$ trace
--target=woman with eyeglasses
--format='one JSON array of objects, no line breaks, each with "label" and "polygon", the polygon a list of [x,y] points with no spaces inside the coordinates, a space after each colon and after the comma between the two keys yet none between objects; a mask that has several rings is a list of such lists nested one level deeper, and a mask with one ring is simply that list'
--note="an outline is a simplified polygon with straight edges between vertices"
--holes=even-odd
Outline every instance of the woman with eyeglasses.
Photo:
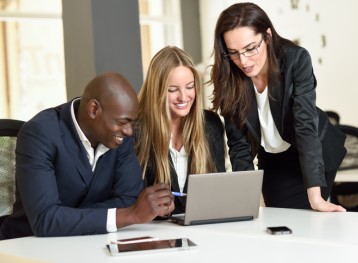
[{"label": "woman with eyeglasses", "polygon": [[257,155],[259,169],[264,169],[263,195],[266,206],[275,207],[311,209],[319,211],[346,211],[343,207],[334,204],[327,201],[339,166],[346,153],[344,146],[345,136],[331,125],[327,117],[316,105],[316,82],[309,53],[305,49],[278,35],[266,13],[254,3],[238,3],[229,7],[221,13],[216,24],[214,46],[214,63],[212,68],[210,82],[214,87],[213,107],[224,116],[231,163],[233,170],[254,170],[253,159]]},{"label": "woman with eyeglasses", "polygon": [[135,125],[136,142],[135,147],[147,186],[162,182],[171,183],[171,188],[175,193],[175,209],[172,213],[184,213],[186,201],[185,193],[187,192],[187,175],[195,173],[225,172],[225,152],[224,129],[223,124],[217,113],[203,109],[201,79],[189,54],[182,49],[172,46],[167,46],[156,53],[150,62],[144,83],[139,93],[139,107],[138,120]]}]

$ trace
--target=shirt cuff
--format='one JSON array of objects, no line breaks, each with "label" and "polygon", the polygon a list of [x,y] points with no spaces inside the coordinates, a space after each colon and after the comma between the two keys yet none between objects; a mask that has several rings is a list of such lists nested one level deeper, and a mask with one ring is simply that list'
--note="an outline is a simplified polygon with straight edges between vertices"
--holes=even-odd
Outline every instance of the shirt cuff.
[{"label": "shirt cuff", "polygon": [[107,227],[107,232],[115,232],[117,231],[116,220],[116,208],[110,208],[112,209],[108,209],[107,216],[107,222],[106,229]]}]

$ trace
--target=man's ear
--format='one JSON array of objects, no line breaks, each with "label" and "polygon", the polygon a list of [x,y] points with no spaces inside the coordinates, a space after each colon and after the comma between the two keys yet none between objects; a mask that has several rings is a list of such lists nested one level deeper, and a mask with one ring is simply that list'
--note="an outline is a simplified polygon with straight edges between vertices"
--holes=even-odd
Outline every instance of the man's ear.
[{"label": "man's ear", "polygon": [[91,119],[95,119],[97,114],[100,109],[100,107],[99,103],[96,99],[92,99],[88,102],[87,106],[88,112],[88,114]]}]

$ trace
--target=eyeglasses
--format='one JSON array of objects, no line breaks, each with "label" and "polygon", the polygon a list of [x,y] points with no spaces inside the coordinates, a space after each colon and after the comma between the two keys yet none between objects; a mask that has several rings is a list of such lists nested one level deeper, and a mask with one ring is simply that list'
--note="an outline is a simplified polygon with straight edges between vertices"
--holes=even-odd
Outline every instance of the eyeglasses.
[{"label": "eyeglasses", "polygon": [[264,39],[264,35],[262,35],[262,39],[261,40],[258,44],[258,45],[252,48],[250,48],[243,52],[239,53],[238,51],[230,52],[226,54],[223,54],[224,59],[229,60],[235,60],[240,58],[240,55],[242,55],[246,57],[251,57],[257,55],[259,52],[258,48],[259,49]]}]

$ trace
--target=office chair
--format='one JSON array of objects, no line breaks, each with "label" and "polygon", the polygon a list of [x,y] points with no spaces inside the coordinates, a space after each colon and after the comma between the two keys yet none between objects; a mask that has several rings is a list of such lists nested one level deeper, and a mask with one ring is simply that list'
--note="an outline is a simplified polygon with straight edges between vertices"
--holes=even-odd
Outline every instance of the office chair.
[{"label": "office chair", "polygon": [[[344,207],[349,211],[358,211],[358,183],[354,182],[337,182],[333,185],[330,197],[331,202],[342,205]],[[345,125],[336,125],[340,130],[345,133],[347,137],[345,142],[345,146],[347,150],[347,154],[338,170],[356,169],[358,168],[358,128],[353,126]]]},{"label": "office chair", "polygon": [[7,215],[11,214],[14,201],[15,201],[15,152],[16,140],[18,132],[22,126],[25,122],[24,121],[8,119],[0,119],[0,226],[4,219]]},{"label": "office chair", "polygon": [[325,112],[327,115],[330,121],[333,125],[338,125],[340,122],[340,117],[338,113],[334,111],[325,111]]}]

